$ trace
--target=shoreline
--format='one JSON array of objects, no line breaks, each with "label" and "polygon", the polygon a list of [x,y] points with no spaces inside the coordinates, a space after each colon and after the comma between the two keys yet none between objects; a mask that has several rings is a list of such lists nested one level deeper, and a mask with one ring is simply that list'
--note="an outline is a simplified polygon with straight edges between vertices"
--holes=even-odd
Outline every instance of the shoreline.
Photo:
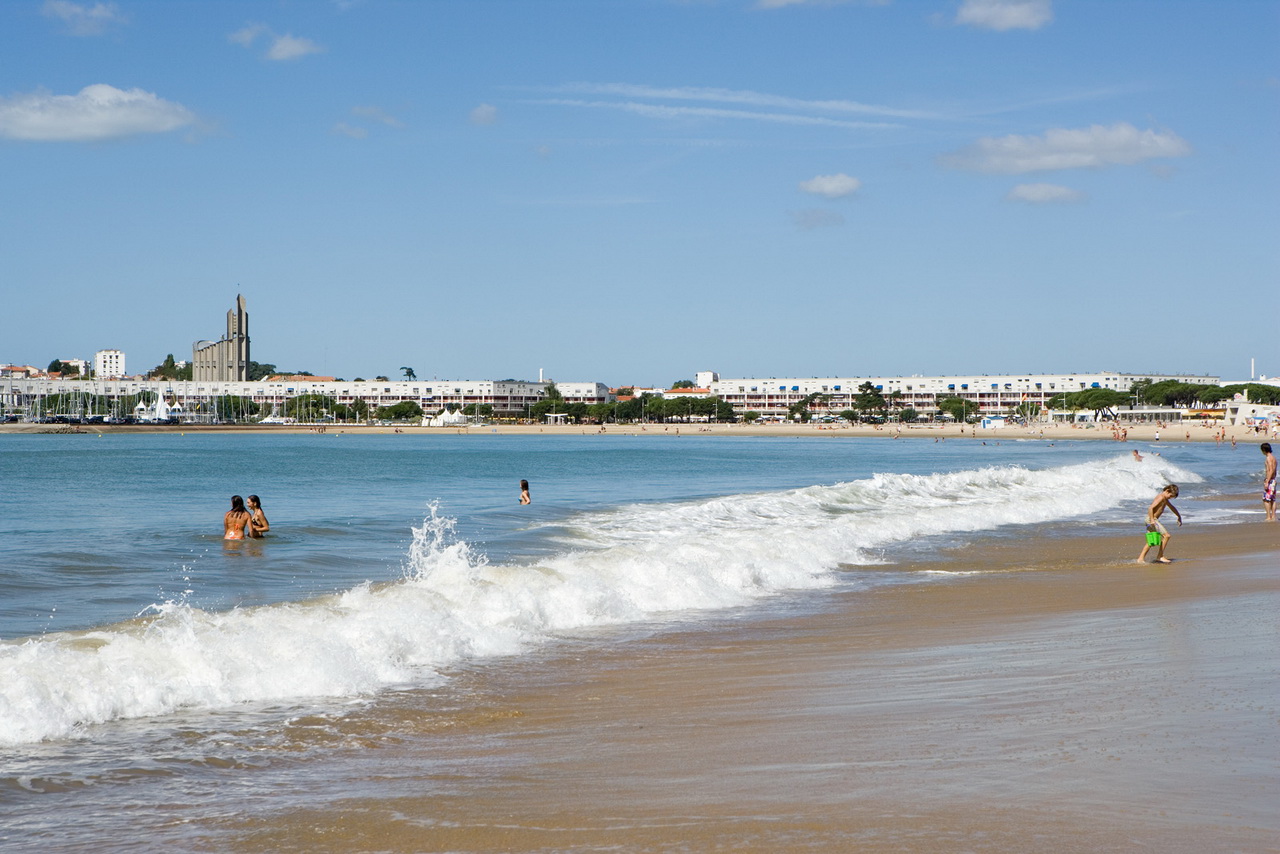
[{"label": "shoreline", "polygon": [[[339,760],[341,774],[307,792],[308,804],[221,825],[211,839],[234,850],[382,851],[717,850],[768,852],[783,850],[1092,852],[1132,850],[1135,839],[1162,851],[1273,850],[1280,827],[1274,814],[1280,741],[1273,725],[1277,712],[1274,609],[1280,598],[1280,578],[1272,568],[1280,526],[1243,522],[1175,536],[1174,565],[1132,564],[1136,537],[1107,536],[1064,540],[1029,555],[1025,544],[984,542],[916,568],[978,575],[839,593],[811,614],[740,621],[730,618],[606,647],[571,640],[537,660],[499,661],[459,675],[462,704],[451,705],[452,692],[411,692],[385,700],[347,723],[361,731],[396,733],[395,751],[368,750]],[[401,735],[410,720],[422,720],[413,737]]]},{"label": "shoreline", "polygon": [[[556,436],[599,435],[620,435],[686,437],[752,437],[821,438],[876,437],[895,439],[970,439],[986,441],[1036,441],[1099,440],[1125,444],[1141,443],[1176,444],[1190,442],[1214,442],[1223,425],[1217,422],[1185,423],[1160,427],[1149,424],[1127,425],[1128,442],[1116,442],[1108,425],[1071,425],[1053,424],[985,429],[975,425],[898,425],[732,424],[648,424],[580,425],[494,424],[464,427],[329,425],[318,427],[302,425],[80,425],[0,424],[0,435],[226,434],[419,435],[445,436],[532,435]],[[1225,443],[1256,444],[1270,439],[1245,427],[1227,427]]]}]

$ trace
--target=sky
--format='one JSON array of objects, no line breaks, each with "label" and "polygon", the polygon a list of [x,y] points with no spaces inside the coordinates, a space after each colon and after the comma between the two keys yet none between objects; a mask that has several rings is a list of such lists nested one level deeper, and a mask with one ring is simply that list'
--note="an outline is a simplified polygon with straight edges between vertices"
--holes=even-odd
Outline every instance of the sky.
[{"label": "sky", "polygon": [[269,2],[138,0],[5,0],[0,18],[0,362],[37,365],[121,348],[133,373],[190,353],[193,340],[220,338],[237,293],[246,296],[254,360],[321,375],[504,378],[664,385],[710,369],[728,378],[1102,372],[1211,374],[1234,380],[1280,372],[1280,0],[273,0]]}]

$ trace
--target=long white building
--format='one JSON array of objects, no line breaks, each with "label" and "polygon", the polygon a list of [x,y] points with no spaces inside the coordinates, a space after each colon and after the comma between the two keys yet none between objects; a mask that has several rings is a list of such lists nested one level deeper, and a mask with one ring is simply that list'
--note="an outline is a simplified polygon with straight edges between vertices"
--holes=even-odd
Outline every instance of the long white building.
[{"label": "long white building", "polygon": [[869,382],[886,397],[897,392],[896,405],[902,408],[910,407],[925,415],[936,411],[938,402],[950,397],[957,397],[977,403],[981,414],[1003,414],[1023,403],[1044,405],[1057,394],[1099,388],[1126,391],[1138,380],[1149,379],[1158,382],[1167,380],[1206,385],[1219,385],[1218,377],[1174,375],[1128,374],[1116,372],[1046,375],[979,375],[887,377],[757,378],[723,379],[711,372],[701,372],[698,379],[706,381],[711,393],[730,403],[738,413],[754,411],[764,415],[786,415],[790,407],[814,393],[831,396],[824,408],[833,414],[853,408],[862,385]]},{"label": "long white building", "polygon": [[[360,399],[373,408],[409,401],[417,402],[428,414],[469,405],[491,405],[497,417],[516,417],[544,397],[550,382],[507,380],[443,380],[329,381],[295,377],[286,379],[247,381],[85,380],[20,379],[10,378],[0,380],[0,403],[9,412],[36,412],[41,400],[58,395],[91,395],[116,400],[151,391],[171,404],[178,404],[187,417],[212,410],[207,404],[221,396],[245,397],[258,404],[262,415],[280,412],[290,399],[303,395],[320,395],[332,398],[337,405],[349,405]],[[606,385],[595,382],[559,382],[555,385],[567,403],[601,403],[613,400]]]}]

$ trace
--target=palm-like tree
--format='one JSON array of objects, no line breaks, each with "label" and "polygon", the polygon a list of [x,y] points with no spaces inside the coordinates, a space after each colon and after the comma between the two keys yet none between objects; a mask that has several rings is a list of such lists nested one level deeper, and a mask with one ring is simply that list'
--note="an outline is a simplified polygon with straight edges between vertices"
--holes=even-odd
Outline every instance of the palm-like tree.
[{"label": "palm-like tree", "polygon": [[405,377],[409,380],[416,380],[416,373],[413,368],[405,366],[401,366],[400,370],[404,372]]}]

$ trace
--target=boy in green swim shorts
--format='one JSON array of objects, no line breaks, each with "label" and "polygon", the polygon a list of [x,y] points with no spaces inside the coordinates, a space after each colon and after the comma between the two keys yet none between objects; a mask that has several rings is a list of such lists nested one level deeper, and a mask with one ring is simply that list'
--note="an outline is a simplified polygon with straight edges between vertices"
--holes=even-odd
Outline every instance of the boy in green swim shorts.
[{"label": "boy in green swim shorts", "polygon": [[1180,513],[1170,500],[1179,496],[1179,488],[1173,484],[1168,484],[1154,499],[1148,509],[1146,518],[1147,530],[1147,541],[1138,558],[1138,563],[1144,563],[1147,555],[1153,545],[1158,545],[1158,551],[1155,563],[1171,563],[1172,561],[1165,557],[1165,549],[1171,535],[1159,520],[1166,508],[1172,511],[1177,518],[1178,527],[1182,525],[1182,519]]}]

